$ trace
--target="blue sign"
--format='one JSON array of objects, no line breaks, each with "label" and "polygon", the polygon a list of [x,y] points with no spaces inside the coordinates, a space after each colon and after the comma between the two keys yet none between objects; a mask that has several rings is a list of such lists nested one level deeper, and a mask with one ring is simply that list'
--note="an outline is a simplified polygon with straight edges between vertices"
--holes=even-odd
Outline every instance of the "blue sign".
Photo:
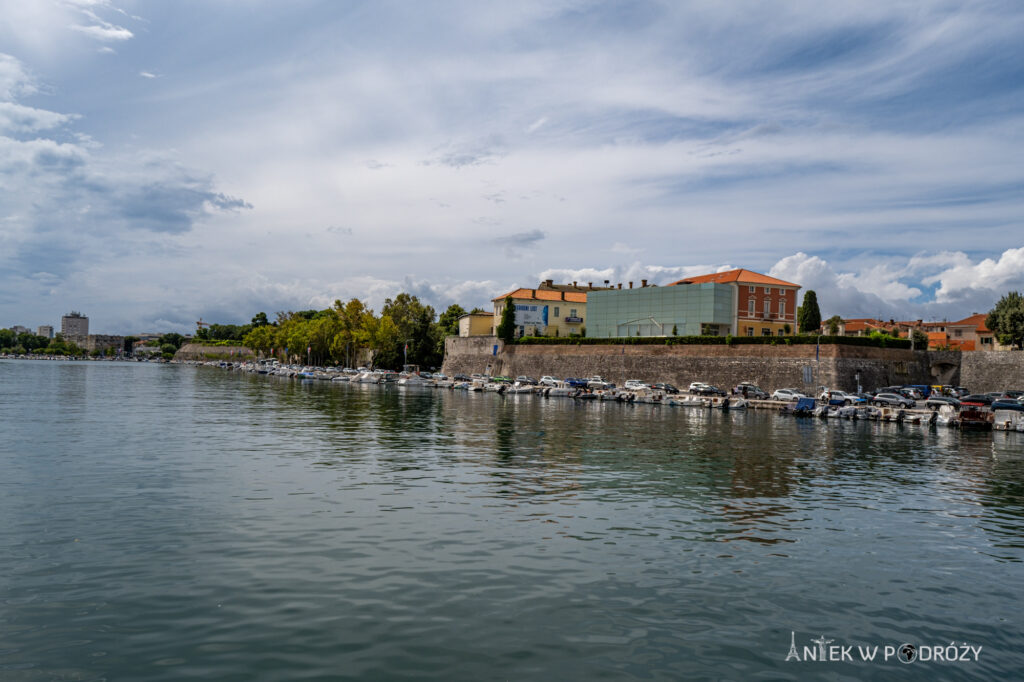
[{"label": "blue sign", "polygon": [[496,355],[498,350],[498,346],[496,343],[494,346],[493,344],[492,355]]}]

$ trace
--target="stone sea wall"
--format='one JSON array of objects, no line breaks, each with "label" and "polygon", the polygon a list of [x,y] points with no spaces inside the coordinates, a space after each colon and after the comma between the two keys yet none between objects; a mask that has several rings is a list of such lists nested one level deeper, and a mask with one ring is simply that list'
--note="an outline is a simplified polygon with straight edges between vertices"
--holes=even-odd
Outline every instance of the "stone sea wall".
[{"label": "stone sea wall", "polygon": [[199,344],[189,343],[181,346],[174,356],[175,361],[193,361],[216,360],[234,361],[239,360],[252,360],[255,356],[251,350],[243,346],[210,346]]},{"label": "stone sea wall", "polygon": [[[896,384],[960,383],[960,354],[836,345],[822,345],[816,358],[815,345],[623,345],[542,345],[508,346],[493,337],[451,337],[447,340],[443,371],[447,374],[478,372],[510,376],[525,375],[537,378],[543,375],[588,377],[596,374],[620,385],[628,379],[669,382],[684,388],[694,381],[702,381],[722,387],[730,387],[742,381],[751,381],[765,388],[827,386],[844,390],[855,390],[858,384],[867,389]],[[805,385],[805,368],[810,368],[811,382]]]}]

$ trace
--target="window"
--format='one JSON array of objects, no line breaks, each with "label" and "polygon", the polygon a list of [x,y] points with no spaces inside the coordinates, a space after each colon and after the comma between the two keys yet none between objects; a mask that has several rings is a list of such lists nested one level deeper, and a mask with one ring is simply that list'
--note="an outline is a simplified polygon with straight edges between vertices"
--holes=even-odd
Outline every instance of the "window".
[{"label": "window", "polygon": [[764,294],[766,295],[770,294],[770,287],[764,287]]},{"label": "window", "polygon": [[756,288],[754,285],[750,285],[749,288],[749,293],[752,294],[756,293]]},{"label": "window", "polygon": [[754,317],[756,313],[756,301],[753,299],[748,299],[748,317]]},{"label": "window", "polygon": [[554,317],[557,318],[559,317],[560,313],[560,308],[557,306],[555,306],[554,309]]},{"label": "window", "polygon": [[577,309],[570,309],[570,314],[569,316],[574,318],[577,317]]},{"label": "window", "polygon": [[770,312],[771,302],[769,299],[765,299],[763,303],[763,312],[765,317],[769,316]]},{"label": "window", "polygon": [[754,335],[754,328],[752,327],[746,327],[745,330],[746,332],[746,336],[751,337],[755,336]]},{"label": "window", "polygon": [[954,331],[954,336],[957,337],[962,337],[962,331],[961,329],[957,329],[955,330]]},{"label": "window", "polygon": [[785,308],[786,304],[785,300],[780,300],[779,305],[779,317],[784,319],[785,315]]},{"label": "window", "polygon": [[778,329],[777,332],[777,336],[781,337],[785,335],[784,329]]},{"label": "window", "polygon": [[980,337],[980,343],[984,345],[992,345],[993,343],[993,338],[991,337]]},{"label": "window", "polygon": [[761,333],[762,331],[762,336],[767,337],[773,336],[770,328],[764,327],[766,328],[762,328]]}]

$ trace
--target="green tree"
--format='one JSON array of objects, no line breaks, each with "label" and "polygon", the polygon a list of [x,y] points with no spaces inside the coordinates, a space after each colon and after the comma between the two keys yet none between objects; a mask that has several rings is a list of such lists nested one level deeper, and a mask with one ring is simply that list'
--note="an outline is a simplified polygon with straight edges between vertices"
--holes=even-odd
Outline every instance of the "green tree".
[{"label": "green tree", "polygon": [[12,330],[5,328],[0,330],[0,350],[9,349],[16,345],[16,335]]},{"label": "green tree", "polygon": [[929,342],[928,335],[920,329],[915,328],[911,330],[910,336],[912,340],[914,348],[918,350],[924,350],[928,349]]},{"label": "green tree", "polygon": [[[398,331],[400,351],[407,358],[409,363],[426,366],[435,366],[441,362],[437,350],[437,332],[434,326],[435,310],[430,306],[424,306],[416,296],[404,292],[397,295],[394,300],[386,299],[381,312],[382,316],[390,317]],[[406,345],[408,349],[407,352],[403,350]]]},{"label": "green tree", "polygon": [[1011,291],[1002,297],[986,317],[985,326],[993,332],[1001,345],[1024,348],[1024,295],[1016,291]]},{"label": "green tree", "polygon": [[160,346],[161,351],[164,356],[169,356],[173,357],[177,350],[177,349],[173,344],[169,343],[165,343]]},{"label": "green tree", "polygon": [[452,304],[440,315],[435,327],[436,344],[435,351],[435,355],[443,361],[445,339],[449,336],[457,336],[459,333],[459,318],[467,314],[464,308],[457,304]]},{"label": "green tree", "polygon": [[515,339],[515,314],[514,305],[511,297],[507,297],[505,300],[500,322],[496,329],[497,337],[507,343],[513,343]]},{"label": "green tree", "polygon": [[809,289],[805,294],[803,301],[798,314],[798,325],[800,333],[814,333],[818,331],[821,325],[821,316],[815,291]]},{"label": "green tree", "polygon": [[265,312],[259,312],[252,318],[251,322],[251,326],[254,328],[269,325],[269,321],[267,316]]},{"label": "green tree", "polygon": [[834,315],[825,321],[828,330],[828,334],[834,336],[839,334],[839,328],[843,321],[842,317],[838,315]]},{"label": "green tree", "polygon": [[170,344],[175,347],[175,351],[179,349],[185,340],[184,336],[174,332],[161,335],[158,340],[160,345]]},{"label": "green tree", "polygon": [[125,356],[131,356],[134,351],[134,344],[140,340],[139,337],[133,336],[126,336],[123,341],[122,349]]}]

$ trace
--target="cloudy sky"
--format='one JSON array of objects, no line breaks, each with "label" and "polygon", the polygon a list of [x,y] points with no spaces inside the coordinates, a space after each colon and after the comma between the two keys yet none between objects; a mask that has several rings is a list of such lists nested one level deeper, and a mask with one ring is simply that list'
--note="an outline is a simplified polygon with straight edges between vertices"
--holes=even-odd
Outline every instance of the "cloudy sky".
[{"label": "cloudy sky", "polygon": [[436,307],[486,305],[492,296],[543,279],[669,282],[682,276],[741,266],[815,288],[825,315],[955,319],[989,308],[1007,290],[1024,288],[1024,10],[1020,2],[588,2],[582,1],[450,2],[194,0],[0,0],[0,326],[54,324],[71,308],[85,312],[95,332],[190,331],[197,319],[244,323],[256,312],[327,306],[336,298],[361,297],[378,309],[385,297],[409,290]]}]

